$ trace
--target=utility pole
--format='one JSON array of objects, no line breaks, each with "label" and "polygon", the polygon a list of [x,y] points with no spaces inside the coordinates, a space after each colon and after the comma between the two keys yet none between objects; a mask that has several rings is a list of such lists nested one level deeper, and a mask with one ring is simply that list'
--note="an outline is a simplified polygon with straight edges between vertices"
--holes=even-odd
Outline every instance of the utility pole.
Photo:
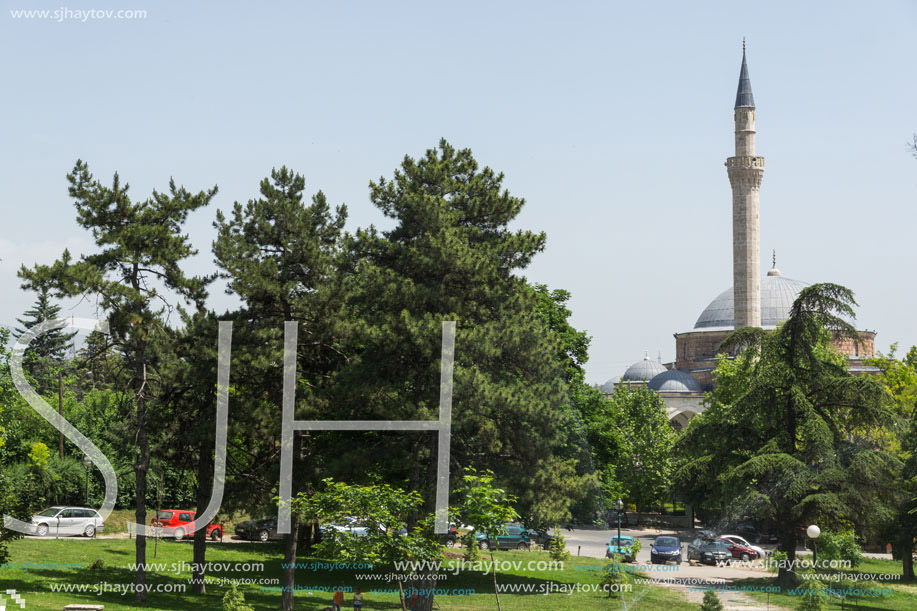
[{"label": "utility pole", "polygon": [[58,428],[59,432],[59,457],[62,462],[64,453],[64,438],[62,430],[62,420],[63,398],[63,392],[62,371],[59,371],[58,375],[59,381],[59,424]]}]

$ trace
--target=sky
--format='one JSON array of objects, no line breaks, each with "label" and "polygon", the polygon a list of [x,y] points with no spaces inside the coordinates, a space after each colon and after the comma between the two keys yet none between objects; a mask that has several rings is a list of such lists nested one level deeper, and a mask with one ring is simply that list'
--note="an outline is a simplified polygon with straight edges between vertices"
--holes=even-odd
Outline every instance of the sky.
[{"label": "sky", "polygon": [[[674,333],[690,330],[704,306],[732,284],[731,192],[723,161],[733,154],[733,108],[744,36],[757,114],[757,150],[767,163],[760,198],[762,276],[775,248],[782,275],[808,283],[833,281],[853,289],[859,302],[857,327],[876,330],[879,349],[917,344],[914,236],[917,225],[917,163],[906,149],[916,130],[917,3],[911,1],[859,2],[368,2],[200,2],[4,0],[1,16],[0,203],[0,325],[11,326],[35,298],[19,289],[18,267],[54,261],[64,250],[91,252],[91,236],[77,225],[64,178],[78,158],[107,183],[116,170],[139,201],[171,179],[195,191],[217,185],[220,191],[209,208],[194,213],[186,228],[200,252],[188,266],[195,273],[211,272],[214,212],[256,196],[259,180],[283,164],[305,175],[308,188],[350,208],[348,228],[392,226],[369,201],[368,181],[391,175],[405,155],[420,156],[441,139],[472,151],[479,162],[505,174],[505,187],[527,202],[513,227],[547,232],[547,247],[523,273],[529,280],[570,291],[571,323],[592,336],[586,380],[601,384],[647,353],[668,362],[674,358]],[[128,20],[79,13],[90,9],[146,11]],[[66,300],[63,314],[91,316],[91,303]],[[209,305],[221,312],[234,302],[214,286]],[[24,17],[20,10],[51,10],[50,18]]]}]

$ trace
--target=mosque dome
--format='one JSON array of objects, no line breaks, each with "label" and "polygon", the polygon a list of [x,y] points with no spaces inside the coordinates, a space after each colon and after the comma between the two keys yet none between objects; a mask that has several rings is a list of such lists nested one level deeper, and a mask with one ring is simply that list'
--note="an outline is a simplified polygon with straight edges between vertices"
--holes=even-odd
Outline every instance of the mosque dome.
[{"label": "mosque dome", "polygon": [[628,368],[620,379],[621,383],[630,381],[637,382],[649,381],[657,375],[668,370],[660,362],[652,360],[647,354],[644,359],[633,364]]},{"label": "mosque dome", "polygon": [[[799,281],[783,277],[778,269],[774,266],[768,273],[761,283],[761,326],[766,329],[772,329],[789,318],[789,313],[792,305],[801,290],[809,285]],[[694,329],[734,329],[734,304],[733,287],[719,295],[706,307],[697,320]]]},{"label": "mosque dome", "polygon": [[615,385],[620,381],[620,376],[616,376],[606,381],[604,384],[599,386],[599,390],[605,393],[613,393]]},{"label": "mosque dome", "polygon": [[650,389],[661,392],[698,392],[702,391],[701,385],[689,374],[679,370],[674,369],[667,370],[657,375],[649,381],[648,386]]}]

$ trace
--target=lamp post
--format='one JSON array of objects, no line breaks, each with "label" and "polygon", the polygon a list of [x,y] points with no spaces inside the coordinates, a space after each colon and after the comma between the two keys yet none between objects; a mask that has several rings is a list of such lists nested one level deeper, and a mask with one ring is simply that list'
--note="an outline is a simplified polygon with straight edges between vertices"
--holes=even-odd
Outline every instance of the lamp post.
[{"label": "lamp post", "polygon": [[84,454],[84,456],[81,462],[85,469],[85,504],[88,505],[89,487],[89,470],[92,462],[89,456]]},{"label": "lamp post", "polygon": [[816,525],[809,525],[806,531],[808,537],[812,539],[813,559],[813,566],[817,566],[817,543],[816,541],[820,534],[820,528]]},{"label": "lamp post", "polygon": [[617,546],[616,546],[619,551],[621,550],[621,512],[624,505],[622,499],[618,498],[616,503],[617,515],[617,520],[618,524],[617,529]]}]

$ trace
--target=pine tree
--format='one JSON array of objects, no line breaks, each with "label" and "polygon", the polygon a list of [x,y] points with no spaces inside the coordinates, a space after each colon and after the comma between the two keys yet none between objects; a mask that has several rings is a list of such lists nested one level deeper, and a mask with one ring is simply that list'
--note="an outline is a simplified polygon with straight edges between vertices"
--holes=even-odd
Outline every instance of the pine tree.
[{"label": "pine tree", "polygon": [[[831,335],[857,339],[856,331],[848,321],[853,318],[855,301],[850,290],[834,284],[816,284],[802,290],[791,308],[789,320],[771,334],[755,328],[738,329],[727,341],[724,347],[743,350],[736,362],[724,362],[717,370],[718,385],[708,409],[692,421],[676,445],[675,453],[685,460],[675,479],[689,495],[768,518],[778,526],[781,548],[791,564],[795,557],[797,538],[796,524],[816,521],[824,528],[838,527],[845,521],[886,512],[888,500],[893,497],[900,463],[873,435],[877,428],[892,422],[891,398],[880,382],[871,376],[857,377],[848,372],[846,358],[830,349]],[[782,586],[794,585],[794,576],[783,566],[777,578]]]},{"label": "pine tree", "polygon": [[[98,298],[99,306],[107,316],[112,344],[123,357],[131,376],[132,412],[124,417],[131,423],[138,448],[134,464],[136,493],[135,523],[146,524],[147,475],[150,463],[149,409],[156,406],[158,385],[151,381],[156,377],[158,343],[167,332],[164,316],[165,310],[171,307],[162,288],[201,309],[207,294],[208,279],[187,275],[180,266],[183,261],[197,252],[181,229],[191,212],[207,205],[216,192],[216,188],[193,194],[171,181],[167,192],[154,191],[148,199],[134,203],[128,194],[129,186],[115,174],[110,188],[95,179],[84,162],[79,159],[68,176],[69,193],[75,203],[78,224],[90,232],[99,250],[74,261],[68,249],[53,265],[37,265],[30,269],[23,266],[19,272],[24,288],[36,290],[46,286],[56,296],[90,296]],[[146,537],[135,537],[137,601],[146,601]]]},{"label": "pine tree", "polygon": [[701,611],[723,611],[724,607],[722,602],[716,593],[716,592],[711,589],[706,589],[703,598],[700,608]]},{"label": "pine tree", "polygon": [[[43,392],[55,386],[54,376],[67,357],[67,350],[71,347],[75,332],[68,333],[58,329],[41,334],[30,343],[24,358],[24,367],[37,383],[39,393]],[[42,322],[59,319],[61,307],[51,301],[50,292],[47,286],[42,286],[37,289],[38,296],[34,306],[23,313],[23,318],[16,318],[21,328],[15,329],[16,337],[21,336],[25,331]]]},{"label": "pine tree", "polygon": [[[370,201],[396,225],[383,233],[371,227],[357,232],[351,248],[353,273],[348,277],[354,318],[348,335],[360,352],[340,375],[342,413],[351,419],[437,419],[440,377],[441,322],[457,320],[452,435],[452,464],[492,469],[501,484],[519,497],[519,511],[528,522],[548,525],[565,518],[570,501],[582,491],[574,459],[561,456],[568,432],[561,416],[567,402],[566,365],[562,343],[539,312],[539,298],[520,274],[545,246],[545,234],[509,228],[521,211],[525,200],[511,195],[502,185],[503,176],[486,167],[481,169],[469,150],[457,150],[444,141],[417,160],[406,157],[392,179],[382,178],[370,184]],[[401,434],[364,434],[348,453],[364,464],[373,464],[376,456],[389,456],[383,475],[429,496],[435,485],[435,437],[414,432]]]}]

